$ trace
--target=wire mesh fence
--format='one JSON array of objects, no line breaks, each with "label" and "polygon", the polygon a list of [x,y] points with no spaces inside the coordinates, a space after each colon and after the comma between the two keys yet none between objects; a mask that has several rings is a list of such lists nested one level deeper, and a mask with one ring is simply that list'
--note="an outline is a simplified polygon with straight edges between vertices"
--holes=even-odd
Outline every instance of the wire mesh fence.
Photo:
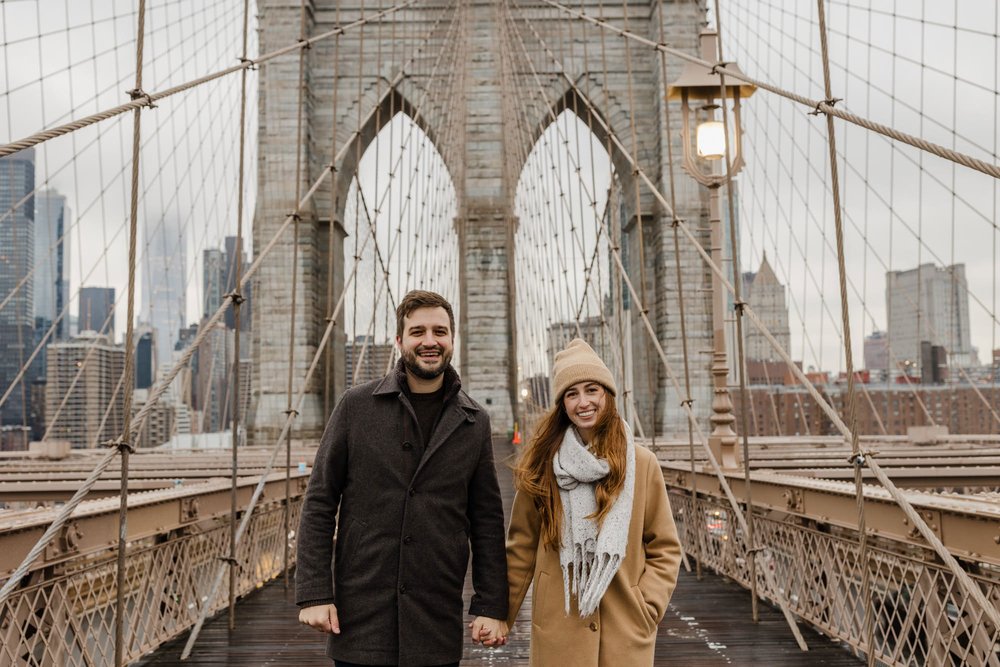
[{"label": "wire mesh fence", "polygon": [[[763,597],[774,602],[780,593],[795,615],[823,633],[865,655],[872,646],[876,664],[905,667],[924,665],[994,667],[1000,664],[997,629],[984,612],[961,588],[950,570],[942,565],[932,549],[881,539],[869,547],[867,564],[863,562],[855,533],[813,521],[808,525],[796,518],[776,519],[753,515],[754,530],[761,544],[767,545],[764,560],[780,590],[770,589],[762,573],[758,572],[758,589]],[[700,557],[703,564],[749,589],[748,547],[725,502],[703,496],[694,501],[688,491],[674,488],[670,496],[675,520],[687,553]],[[991,602],[1000,603],[1000,570],[994,566],[962,560],[961,564]],[[871,604],[866,607],[862,574],[867,565]]]},{"label": "wire mesh fence", "polygon": [[[113,550],[98,556],[68,561],[60,574],[48,568],[34,571],[27,583],[0,606],[0,665],[95,667],[114,664],[115,636],[116,562]],[[173,529],[130,546],[126,572],[125,651],[127,661],[135,660],[191,628],[206,604],[214,613],[227,607],[224,594],[208,601],[208,594],[220,555],[227,552],[229,537],[229,517]],[[287,540],[294,554],[295,540],[284,532],[283,503],[280,499],[256,510],[249,526],[247,538],[238,547],[237,593],[243,596],[281,574],[284,544]],[[291,498],[292,525],[297,525],[303,497]]]}]

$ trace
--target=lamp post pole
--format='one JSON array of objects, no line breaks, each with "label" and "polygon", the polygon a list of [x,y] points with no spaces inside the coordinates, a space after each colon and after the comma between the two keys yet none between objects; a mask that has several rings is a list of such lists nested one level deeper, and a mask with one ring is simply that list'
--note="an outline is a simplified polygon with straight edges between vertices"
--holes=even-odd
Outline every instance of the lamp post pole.
[{"label": "lamp post pole", "polygon": [[[726,104],[732,99],[734,150],[727,150],[728,137],[725,127],[725,113],[721,122],[715,119],[715,111],[721,107],[714,101],[720,96],[720,76],[702,65],[687,63],[679,78],[668,89],[668,100],[680,100],[682,113],[684,159],[683,166],[689,175],[709,190],[710,255],[715,266],[723,267],[723,231],[720,210],[720,187],[743,166],[740,125],[740,100],[753,94],[755,87],[742,85],[726,86],[726,94],[722,95],[721,103]],[[741,468],[742,457],[737,445],[732,401],[727,384],[729,371],[726,348],[725,314],[727,301],[723,279],[712,271],[712,320],[713,340],[711,373],[713,377],[712,430],[708,440],[710,450],[722,468],[731,470]],[[699,36],[701,59],[711,62],[717,59],[717,32],[705,29]],[[692,100],[701,104],[693,113],[702,119],[696,125],[698,163],[695,159],[695,148],[692,144]],[[719,168],[722,159],[730,160],[726,174]],[[728,63],[726,67],[739,71],[735,63]],[[707,162],[709,171],[703,170]],[[740,280],[735,274],[732,280]]]},{"label": "lamp post pole", "polygon": [[[711,368],[713,383],[712,415],[710,419],[713,428],[709,438],[709,447],[723,469],[739,469],[741,462],[737,435],[734,429],[736,418],[733,412],[733,404],[727,383],[729,371],[727,360],[725,325],[726,293],[720,277],[712,271],[712,304],[713,356]],[[708,186],[709,192],[710,253],[714,263],[721,268],[723,264],[723,233],[720,209],[720,181]],[[713,174],[718,172],[718,161],[713,161]]]}]

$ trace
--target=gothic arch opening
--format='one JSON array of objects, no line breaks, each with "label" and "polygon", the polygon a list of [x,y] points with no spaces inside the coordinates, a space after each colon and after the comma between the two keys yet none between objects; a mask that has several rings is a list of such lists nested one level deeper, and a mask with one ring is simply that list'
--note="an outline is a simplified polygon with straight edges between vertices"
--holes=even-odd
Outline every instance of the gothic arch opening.
[{"label": "gothic arch opening", "polygon": [[621,306],[615,286],[617,282],[608,243],[619,231],[614,222],[620,219],[609,204],[620,200],[613,196],[617,179],[615,166],[603,142],[587,121],[564,104],[553,122],[542,128],[527,155],[517,181],[514,204],[518,224],[515,239],[518,392],[525,420],[549,407],[554,397],[549,396],[549,376],[553,355],[577,335],[588,341],[624,381],[625,375],[621,345],[620,318],[614,314]]},{"label": "gothic arch opening", "polygon": [[[450,172],[430,135],[402,109],[386,121],[365,147],[346,186],[342,202],[343,240],[342,265],[347,294],[342,341],[344,360],[342,371],[345,388],[383,376],[395,361],[395,307],[408,290],[418,288],[439,292],[452,303],[457,321],[459,317],[459,254],[454,222],[457,212],[457,194]],[[455,365],[461,352],[456,337]]]}]

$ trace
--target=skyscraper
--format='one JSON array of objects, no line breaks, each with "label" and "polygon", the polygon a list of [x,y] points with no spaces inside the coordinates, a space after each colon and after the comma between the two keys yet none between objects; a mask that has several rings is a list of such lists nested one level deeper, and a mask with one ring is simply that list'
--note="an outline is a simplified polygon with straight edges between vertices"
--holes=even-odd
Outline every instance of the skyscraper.
[{"label": "skyscraper", "polygon": [[218,308],[225,292],[225,262],[224,253],[217,249],[207,249],[203,251],[202,272],[202,315],[207,317],[212,315]]},{"label": "skyscraper", "polygon": [[[224,430],[229,420],[231,395],[230,374],[234,356],[234,334],[221,323],[217,323],[200,344],[192,364],[193,374],[193,407],[201,413],[201,432],[215,432]],[[199,326],[207,326],[207,322],[204,318]]]},{"label": "skyscraper", "polygon": [[48,361],[45,408],[46,423],[52,425],[49,438],[68,440],[76,447],[91,447],[119,436],[124,422],[124,392],[132,389],[118,385],[124,371],[125,352],[123,347],[114,345],[106,337],[90,332],[85,332],[72,340],[53,344],[48,347]]},{"label": "skyscraper", "polygon": [[35,197],[34,254],[37,267],[33,276],[34,288],[33,316],[39,326],[49,327],[56,321],[54,334],[49,340],[62,340],[69,336],[69,313],[65,314],[56,322],[69,300],[70,257],[70,238],[67,232],[71,223],[71,215],[64,196],[52,189],[39,192]]},{"label": "skyscraper", "polygon": [[156,344],[156,332],[144,325],[135,331],[135,389],[148,389],[153,383],[156,373],[157,361],[154,355],[154,351]]},{"label": "skyscraper", "polygon": [[[790,333],[788,309],[786,302],[785,286],[779,281],[768,261],[765,252],[759,270],[755,273],[743,273],[744,297],[784,350],[789,351],[790,345]],[[768,341],[754,326],[744,326],[746,341],[745,354],[746,360],[767,361],[779,361],[781,358]]]},{"label": "skyscraper", "polygon": [[865,369],[885,371],[890,368],[888,341],[886,332],[876,330],[864,338],[864,353]]},{"label": "skyscraper", "polygon": [[[235,289],[236,275],[236,247],[237,237],[229,236],[225,240],[225,254],[224,259],[225,273],[224,288],[226,293],[230,293]],[[250,330],[252,310],[252,282],[248,282],[242,292],[244,300],[241,306],[241,330],[246,331]],[[247,264],[246,242],[244,241],[239,261],[241,278],[246,272]],[[235,320],[233,310],[231,309],[226,312],[225,321],[227,328],[235,329]]]},{"label": "skyscraper", "polygon": [[[0,396],[4,395],[17,378],[33,347],[33,280],[28,274],[34,263],[34,221],[35,203],[32,194],[35,188],[34,167],[34,149],[30,148],[0,159],[0,301],[15,293],[0,312]],[[28,383],[21,380],[14,388],[0,410],[0,424],[26,424],[26,413],[28,405]]]},{"label": "skyscraper", "polygon": [[[95,287],[82,287],[80,291],[79,308],[79,323],[78,327],[80,332],[92,331],[104,334],[114,343],[115,337],[115,319],[114,315],[115,303],[115,288]],[[107,319],[107,327],[104,326]]]},{"label": "skyscraper", "polygon": [[169,361],[179,332],[187,323],[186,306],[186,282],[187,274],[186,245],[180,225],[165,219],[162,224],[145,239],[147,260],[144,264],[142,279],[144,308],[148,314],[149,322],[156,333],[156,363],[162,366]]},{"label": "skyscraper", "polygon": [[979,364],[977,355],[971,344],[969,313],[969,300],[964,263],[940,268],[931,264],[923,264],[914,269],[903,271],[889,271],[886,276],[886,295],[888,318],[888,336],[892,360],[898,366],[920,364],[921,355],[920,343],[925,341],[945,349],[949,365],[965,367]]},{"label": "skyscraper", "polygon": [[[244,245],[238,260],[236,256],[236,237],[225,237],[224,250],[208,249],[203,251],[202,268],[202,283],[203,317],[211,316],[222,304],[226,295],[235,290],[237,266],[242,277],[247,267],[247,254]],[[251,319],[252,287],[249,282],[242,291],[244,301],[241,307],[241,330],[249,331]],[[225,326],[229,329],[235,329],[235,321],[233,311],[229,308],[224,317]]]},{"label": "skyscraper", "polygon": [[[396,346],[392,342],[376,343],[373,336],[363,335],[357,335],[353,343],[346,343],[345,362],[345,386],[349,387],[367,382],[384,376],[391,367]],[[358,367],[359,358],[361,362]]]}]

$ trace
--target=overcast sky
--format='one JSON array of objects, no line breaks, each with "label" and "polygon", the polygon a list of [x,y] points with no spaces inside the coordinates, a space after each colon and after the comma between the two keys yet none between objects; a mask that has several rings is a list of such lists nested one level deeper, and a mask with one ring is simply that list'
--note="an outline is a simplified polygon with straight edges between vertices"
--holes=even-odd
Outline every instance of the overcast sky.
[{"label": "overcast sky", "polygon": [[[984,362],[992,346],[1000,346],[997,323],[998,185],[995,180],[837,121],[856,359],[860,358],[863,335],[885,327],[884,272],[914,268],[918,262],[964,263],[969,281],[972,340]],[[834,96],[851,111],[996,163],[998,133],[998,9],[988,0],[865,3],[843,0],[828,2]],[[741,262],[743,270],[756,270],[765,250],[780,279],[788,285],[793,357],[833,371],[841,366],[840,317],[824,119],[768,93],[759,93],[744,105],[746,167],[740,178]],[[0,141],[6,141],[121,103],[134,84],[135,14],[131,0],[99,2],[0,0]],[[233,76],[167,100],[143,115],[142,202],[140,221],[144,239],[179,227],[187,247],[188,319],[200,316],[200,253],[235,232],[239,76]],[[132,118],[126,115],[39,146],[36,175],[65,194],[77,220],[72,235],[72,290],[83,284],[125,287],[125,235]],[[750,74],[816,99],[824,97],[814,3],[795,0],[725,0],[722,4],[726,57]],[[240,49],[241,0],[149,2],[143,87],[156,91],[234,63]],[[249,178],[246,225],[251,220],[255,178]],[[250,139],[248,173],[254,175],[256,147]],[[118,331],[124,331],[124,299],[119,304]],[[251,128],[255,125],[256,103],[249,104]],[[256,95],[256,74],[250,75],[252,97]]]},{"label": "overcast sky", "polygon": [[[885,327],[885,271],[913,269],[919,263],[964,264],[969,283],[972,341],[984,363],[1000,341],[996,322],[999,236],[996,228],[999,185],[994,179],[837,120],[836,127],[842,190],[855,359],[859,359],[863,335]],[[998,39],[1000,20],[996,2],[983,0],[921,2],[828,0],[832,89],[840,107],[996,165],[1000,128],[997,111]],[[803,107],[767,93],[757,93],[745,106],[747,165],[741,180],[742,268],[756,271],[764,251],[789,290],[793,355],[823,368],[843,367],[839,346],[840,315],[825,118],[807,115]],[[728,0],[721,3],[727,59],[736,60],[746,73],[817,100],[825,98],[815,2]]]}]

